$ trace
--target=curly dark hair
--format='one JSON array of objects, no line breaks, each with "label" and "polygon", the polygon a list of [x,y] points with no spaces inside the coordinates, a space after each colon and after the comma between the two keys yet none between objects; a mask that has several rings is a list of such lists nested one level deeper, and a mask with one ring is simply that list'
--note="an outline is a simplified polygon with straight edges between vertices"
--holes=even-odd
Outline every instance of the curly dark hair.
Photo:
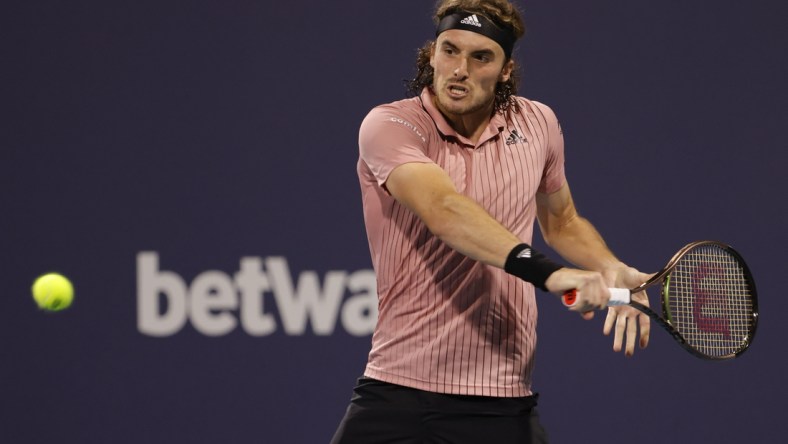
[{"label": "curly dark hair", "polygon": [[[444,16],[460,11],[478,14],[483,16],[502,28],[510,28],[518,40],[525,32],[525,27],[519,10],[507,0],[439,0],[433,19],[436,26]],[[434,72],[430,64],[430,57],[435,41],[430,39],[417,51],[416,68],[416,74],[414,78],[405,81],[408,92],[413,95],[419,95],[425,86],[432,87]],[[495,91],[494,108],[496,112],[504,112],[517,106],[513,97],[517,92],[519,80],[519,74],[515,66],[507,82],[498,82]]]}]

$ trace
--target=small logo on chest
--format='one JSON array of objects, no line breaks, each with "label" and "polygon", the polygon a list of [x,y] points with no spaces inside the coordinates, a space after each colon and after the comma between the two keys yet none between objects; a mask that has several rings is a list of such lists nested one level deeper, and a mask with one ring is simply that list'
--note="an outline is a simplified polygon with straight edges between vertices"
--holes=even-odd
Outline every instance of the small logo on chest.
[{"label": "small logo on chest", "polygon": [[505,142],[507,146],[510,145],[517,143],[523,143],[527,142],[527,139],[518,133],[516,129],[511,131]]}]

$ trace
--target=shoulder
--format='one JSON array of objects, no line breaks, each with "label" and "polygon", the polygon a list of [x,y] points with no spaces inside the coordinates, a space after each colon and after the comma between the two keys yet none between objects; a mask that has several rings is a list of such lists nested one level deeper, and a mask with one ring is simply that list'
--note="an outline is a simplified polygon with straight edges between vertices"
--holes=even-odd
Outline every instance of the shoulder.
[{"label": "shoulder", "polygon": [[428,112],[425,110],[419,97],[415,97],[380,105],[373,108],[366,116],[362,122],[361,127],[361,132],[364,133],[382,131],[390,132],[392,131],[397,132],[401,131],[415,134],[424,141],[426,141],[426,134],[434,125]]},{"label": "shoulder", "polygon": [[517,104],[518,112],[520,114],[524,117],[532,116],[537,119],[545,121],[549,123],[557,122],[557,117],[551,107],[541,102],[518,96],[516,96],[515,100]]},{"label": "shoulder", "polygon": [[423,108],[420,97],[416,96],[379,105],[373,108],[372,112],[376,111],[413,112],[423,111]]},{"label": "shoulder", "polygon": [[421,121],[425,118],[429,118],[429,115],[422,104],[420,96],[410,98],[379,105],[373,108],[367,115],[364,120],[385,118],[397,118],[417,120]]}]

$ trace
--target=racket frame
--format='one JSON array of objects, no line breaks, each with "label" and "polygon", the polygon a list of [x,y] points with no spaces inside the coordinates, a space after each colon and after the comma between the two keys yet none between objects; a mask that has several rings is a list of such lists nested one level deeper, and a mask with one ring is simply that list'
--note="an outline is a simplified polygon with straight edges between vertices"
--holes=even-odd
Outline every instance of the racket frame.
[{"label": "racket frame", "polygon": [[[732,359],[738,357],[748,349],[754,338],[757,329],[758,317],[758,308],[757,293],[754,280],[751,273],[742,256],[730,246],[724,243],[716,241],[697,241],[686,245],[673,256],[665,267],[644,283],[637,287],[629,290],[631,295],[643,291],[662,279],[660,287],[661,293],[662,316],[647,306],[634,300],[630,301],[629,305],[647,315],[656,323],[665,330],[687,351],[698,358],[715,361]],[[708,355],[694,348],[673,325],[673,317],[669,310],[670,284],[670,274],[683,256],[693,249],[706,245],[710,245],[719,247],[732,255],[741,267],[751,293],[752,311],[752,326],[747,336],[737,350],[730,354],[717,356]]]}]

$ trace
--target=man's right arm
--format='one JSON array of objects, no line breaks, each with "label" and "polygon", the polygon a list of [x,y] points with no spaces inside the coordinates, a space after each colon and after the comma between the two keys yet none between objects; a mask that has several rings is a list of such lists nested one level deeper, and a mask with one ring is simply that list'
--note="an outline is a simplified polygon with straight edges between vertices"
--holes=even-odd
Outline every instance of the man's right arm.
[{"label": "man's right arm", "polygon": [[508,252],[522,242],[510,232],[474,201],[459,193],[445,171],[435,164],[429,163],[406,163],[395,168],[390,174],[385,184],[389,192],[395,199],[417,215],[434,235],[459,252],[475,260],[500,268],[504,267]]},{"label": "man's right arm", "polygon": [[[459,193],[445,171],[435,164],[414,162],[400,165],[393,169],[384,185],[395,199],[417,215],[434,235],[454,249],[475,260],[503,269],[509,254],[522,241],[503,226],[474,201]],[[559,294],[563,291],[576,288],[585,294],[585,305],[572,308],[581,311],[605,308],[609,293],[600,273],[564,268],[553,273],[550,280],[550,291]]]}]

